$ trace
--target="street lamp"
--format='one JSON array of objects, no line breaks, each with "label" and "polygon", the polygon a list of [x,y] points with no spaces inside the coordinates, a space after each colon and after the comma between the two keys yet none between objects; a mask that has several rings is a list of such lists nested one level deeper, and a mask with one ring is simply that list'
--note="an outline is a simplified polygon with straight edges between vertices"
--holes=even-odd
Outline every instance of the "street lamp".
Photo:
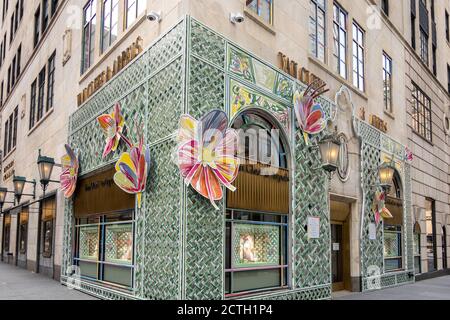
[{"label": "street lamp", "polygon": [[13,193],[7,190],[9,189],[5,188],[0,188],[0,213],[2,213],[2,210],[5,203],[15,204],[12,202],[7,202],[6,199],[8,193]]},{"label": "street lamp", "polygon": [[55,166],[60,167],[62,166],[60,165],[55,163],[55,162],[54,158],[47,157],[41,155],[41,150],[39,150],[39,155],[37,161],[38,169],[40,177],[40,181],[42,188],[45,194],[45,192],[47,187],[50,182],[60,182],[58,181],[51,180],[52,171]]},{"label": "street lamp", "polygon": [[341,144],[334,133],[325,137],[318,143],[321,156],[322,163],[322,167],[327,173],[332,174],[338,169],[338,163],[340,147]]},{"label": "street lamp", "polygon": [[[34,200],[35,198],[35,190],[36,182],[35,180],[31,181],[27,181],[25,177],[18,176],[14,176],[13,181],[15,198],[16,198],[18,203],[20,203],[20,200],[22,196],[29,196],[33,197]],[[33,194],[23,194],[24,187],[26,183],[34,184],[33,185]]]}]

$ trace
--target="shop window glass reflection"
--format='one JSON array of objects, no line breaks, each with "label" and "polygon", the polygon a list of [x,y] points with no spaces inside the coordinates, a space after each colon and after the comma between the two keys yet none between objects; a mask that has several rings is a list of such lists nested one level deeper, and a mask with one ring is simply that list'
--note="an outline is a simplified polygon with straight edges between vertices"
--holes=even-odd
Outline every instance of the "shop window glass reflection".
[{"label": "shop window glass reflection", "polygon": [[233,124],[233,128],[239,129],[240,135],[239,155],[241,162],[240,172],[234,184],[237,188],[236,192],[227,192],[225,285],[227,297],[236,297],[258,292],[288,288],[288,235],[289,209],[289,174],[286,147],[279,131],[264,113],[256,111],[247,111],[238,116]]},{"label": "shop window glass reflection", "polygon": [[80,268],[82,277],[89,280],[98,281],[127,289],[133,288],[133,266],[134,255],[133,246],[134,242],[133,229],[133,216],[132,212],[120,213],[77,219],[76,231],[77,237],[77,248],[74,260]]},{"label": "shop window glass reflection", "polygon": [[51,258],[53,251],[53,242],[54,222],[53,220],[55,216],[56,210],[56,199],[57,198],[53,197],[48,199],[43,200],[41,204],[42,208],[41,219],[41,251],[44,258]]}]

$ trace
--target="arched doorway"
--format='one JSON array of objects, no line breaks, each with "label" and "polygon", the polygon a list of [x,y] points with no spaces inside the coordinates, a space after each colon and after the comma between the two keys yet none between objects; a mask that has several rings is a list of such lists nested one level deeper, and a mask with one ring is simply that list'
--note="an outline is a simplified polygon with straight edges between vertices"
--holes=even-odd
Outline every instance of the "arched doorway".
[{"label": "arched doorway", "polygon": [[238,190],[234,192],[227,192],[226,231],[226,242],[225,285],[227,297],[235,297],[257,292],[284,289],[289,286],[289,244],[290,186],[289,146],[283,130],[276,120],[268,113],[258,109],[248,109],[235,117],[231,127],[239,131],[239,157],[241,161],[240,172],[234,184]]},{"label": "arched doorway", "polygon": [[418,222],[416,222],[414,226],[413,234],[414,240],[413,238],[414,250],[413,249],[414,257],[414,262],[415,274],[419,274],[422,273],[421,262],[421,230],[420,226]]},{"label": "arched doorway", "polygon": [[448,268],[447,259],[447,241],[446,228],[444,225],[442,228],[442,253],[443,269],[447,269]]},{"label": "arched doorway", "polygon": [[384,268],[385,272],[393,272],[401,270],[404,268],[404,258],[403,245],[404,237],[403,208],[403,192],[400,174],[396,170],[393,179],[393,183],[386,197],[386,207],[391,213],[393,217],[392,219],[383,219],[384,241]]}]

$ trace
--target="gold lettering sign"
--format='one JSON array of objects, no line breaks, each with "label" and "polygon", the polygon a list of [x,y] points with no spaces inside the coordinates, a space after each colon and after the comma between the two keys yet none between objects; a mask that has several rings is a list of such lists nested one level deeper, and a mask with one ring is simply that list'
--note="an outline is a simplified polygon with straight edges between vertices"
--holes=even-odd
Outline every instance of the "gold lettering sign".
[{"label": "gold lettering sign", "polygon": [[377,116],[375,115],[370,115],[369,120],[369,122],[371,125],[384,133],[386,133],[388,129],[387,124],[387,122],[386,122]]},{"label": "gold lettering sign", "polygon": [[278,53],[279,59],[280,67],[283,71],[287,73],[293,77],[308,85],[313,85],[314,88],[320,88],[327,83],[321,79],[311,72],[304,67],[300,67],[298,63],[291,59],[281,52]]},{"label": "gold lettering sign", "polygon": [[100,73],[94,80],[89,83],[87,87],[80,92],[77,97],[77,103],[79,107],[82,104],[90,97],[102,87],[115,75],[133,60],[143,51],[143,39],[140,37],[138,37],[135,42],[120,54],[116,59],[113,64],[112,69],[108,66],[106,70]]},{"label": "gold lettering sign", "polygon": [[15,173],[15,162],[14,160],[9,163],[9,164],[4,167],[3,172],[4,176],[3,177],[3,181],[6,181],[13,177]]},{"label": "gold lettering sign", "polygon": [[115,169],[111,168],[92,177],[80,179],[74,199],[74,209],[75,217],[79,218],[91,215],[134,209],[135,203],[135,196],[126,193],[117,187],[113,180]]}]

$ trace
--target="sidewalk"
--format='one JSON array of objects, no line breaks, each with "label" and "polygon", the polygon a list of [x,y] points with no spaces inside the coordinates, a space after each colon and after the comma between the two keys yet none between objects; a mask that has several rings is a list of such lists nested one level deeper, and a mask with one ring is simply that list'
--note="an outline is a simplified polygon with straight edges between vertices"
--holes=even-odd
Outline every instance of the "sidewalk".
[{"label": "sidewalk", "polygon": [[95,298],[74,290],[70,290],[56,281],[39,274],[32,273],[24,269],[19,268],[0,262],[0,300],[94,300]]},{"label": "sidewalk", "polygon": [[450,300],[450,276],[441,277],[417,282],[416,283],[372,292],[351,294],[334,298],[334,300]]}]

